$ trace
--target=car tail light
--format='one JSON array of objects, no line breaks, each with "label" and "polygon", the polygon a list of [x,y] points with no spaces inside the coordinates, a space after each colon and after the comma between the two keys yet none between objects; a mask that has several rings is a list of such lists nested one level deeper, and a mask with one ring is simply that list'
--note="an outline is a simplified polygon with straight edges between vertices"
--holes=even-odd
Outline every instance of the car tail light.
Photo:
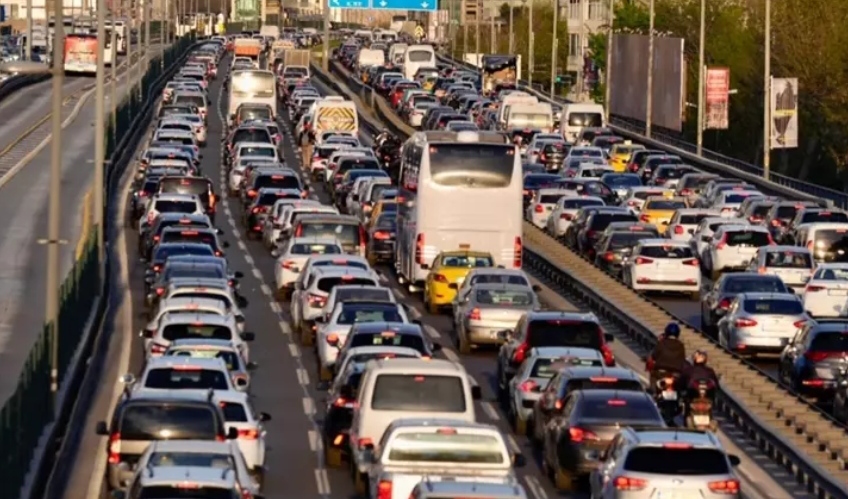
[{"label": "car tail light", "polygon": [[721,250],[725,248],[726,246],[727,234],[725,233],[722,238],[720,242],[716,245],[716,249],[719,250]]},{"label": "car tail light", "polygon": [[573,215],[567,213],[563,213],[560,215],[560,219],[570,221],[574,219]]},{"label": "car tail light", "polygon": [[811,362],[819,362],[824,360],[832,356],[837,355],[841,356],[844,352],[837,352],[815,351],[809,351],[804,354],[804,357]]},{"label": "car tail light", "polygon": [[718,308],[721,309],[726,310],[730,308],[731,302],[730,298],[723,298],[718,304]]},{"label": "car tail light", "polygon": [[376,499],[392,499],[392,482],[389,480],[381,480],[378,484],[377,490],[377,494]]},{"label": "car tail light", "polygon": [[309,304],[314,307],[322,307],[326,302],[326,297],[320,295],[312,294],[308,294],[308,300]]},{"label": "car tail light", "polygon": [[615,357],[611,349],[606,344],[602,344],[601,349],[602,357],[603,355],[605,365],[609,367],[615,367]]},{"label": "car tail light", "polygon": [[423,253],[424,246],[425,242],[425,236],[422,232],[417,235],[416,241],[415,258],[416,264],[420,265],[424,264]]},{"label": "car tail light", "polygon": [[821,291],[825,289],[823,286],[808,285],[805,290],[806,293],[815,292]]},{"label": "car tail light", "polygon": [[681,190],[679,194],[682,196],[688,196],[693,194],[694,193],[691,189],[687,188],[685,188]]},{"label": "car tail light", "polygon": [[707,485],[711,492],[718,494],[737,495],[740,491],[740,482],[735,479],[728,480],[709,482]]},{"label": "car tail light", "polygon": [[440,283],[447,284],[450,282],[448,280],[444,275],[436,273],[438,274],[435,274],[434,279],[435,281]]},{"label": "car tail light", "polygon": [[254,207],[251,211],[251,213],[256,214],[260,212],[261,210],[261,208],[259,207]]},{"label": "car tail light", "polygon": [[109,438],[108,457],[108,462],[111,464],[118,464],[120,461],[120,454],[119,450],[121,435],[118,431],[111,433]]},{"label": "car tail light", "polygon": [[681,262],[685,265],[694,266],[699,266],[699,262],[698,259],[688,259]]},{"label": "car tail light", "polygon": [[536,204],[538,205],[535,205],[534,210],[535,213],[544,213],[544,206],[540,204]]},{"label": "car tail light", "polygon": [[514,241],[514,245],[513,268],[521,268],[522,264],[522,258],[523,246],[522,239],[520,236],[516,236]]},{"label": "car tail light", "polygon": [[382,231],[378,231],[374,233],[373,238],[377,240],[387,240],[391,238],[391,234],[388,232]]},{"label": "car tail light", "polygon": [[649,258],[642,257],[640,256],[635,259],[634,263],[637,265],[649,264],[654,262],[654,260]]},{"label": "car tail light", "polygon": [[519,390],[526,393],[530,392],[538,386],[539,386],[535,381],[531,380],[526,380],[519,385]]},{"label": "car tail light", "polygon": [[641,222],[646,222],[646,223],[650,222],[650,216],[646,214],[642,214],[639,218]]},{"label": "car tail light", "polygon": [[588,440],[599,440],[597,435],[590,431],[582,429],[578,427],[569,428],[569,436],[572,442],[577,443],[581,443]]},{"label": "car tail light", "polygon": [[285,261],[281,263],[281,268],[289,270],[291,270],[296,266],[296,262],[292,261]]},{"label": "car tail light", "polygon": [[241,494],[241,499],[254,499],[254,497],[251,491],[246,489],[242,489]]},{"label": "car tail light", "polygon": [[468,319],[471,320],[481,320],[481,312],[479,308],[474,308],[468,315]]},{"label": "car tail light", "polygon": [[259,432],[255,429],[238,429],[238,438],[246,440],[257,440],[259,436]]},{"label": "car tail light", "polygon": [[750,319],[737,319],[735,322],[735,327],[740,328],[754,327],[758,324],[757,321]]},{"label": "car tail light", "polygon": [[647,487],[648,481],[643,479],[624,476],[616,476],[612,482],[613,486],[616,490],[625,491],[636,491],[641,490]]},{"label": "car tail light", "polygon": [[515,350],[513,354],[513,362],[517,364],[521,363],[526,359],[527,351],[529,348],[529,344],[525,343],[520,344]]},{"label": "car tail light", "polygon": [[152,343],[151,345],[150,352],[152,354],[164,354],[167,350],[167,346],[156,343]]},{"label": "car tail light", "polygon": [[156,294],[157,296],[161,296],[164,294],[165,290],[165,288],[161,287],[157,288],[156,289]]},{"label": "car tail light", "polygon": [[674,229],[674,233],[680,235],[680,234],[684,234],[685,230],[683,226],[679,225],[675,225]]},{"label": "car tail light", "polygon": [[608,251],[607,252],[603,254],[603,259],[608,262],[613,262],[615,258],[614,252]]}]

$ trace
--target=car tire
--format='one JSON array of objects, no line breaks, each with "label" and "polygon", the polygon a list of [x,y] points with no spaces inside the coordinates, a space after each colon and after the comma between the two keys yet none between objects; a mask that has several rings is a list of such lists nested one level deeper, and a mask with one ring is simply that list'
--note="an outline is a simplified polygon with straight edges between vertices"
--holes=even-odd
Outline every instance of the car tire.
[{"label": "car tire", "polygon": [[256,468],[251,471],[252,478],[258,486],[260,490],[264,489],[265,476],[264,469],[260,467],[261,468]]},{"label": "car tire", "polygon": [[457,346],[459,353],[463,355],[467,355],[471,354],[472,346],[470,342],[465,335],[461,334],[457,331],[457,341],[458,345]]},{"label": "car tire", "polygon": [[570,492],[574,490],[575,483],[576,481],[573,476],[570,472],[560,470],[559,468],[554,471],[554,485],[557,491],[562,492]]},{"label": "car tire", "polygon": [[331,468],[341,468],[343,462],[341,449],[334,447],[328,443],[325,443],[324,446],[325,450],[324,453],[325,463],[326,467]]},{"label": "car tire", "polygon": [[351,461],[351,473],[354,484],[355,493],[360,496],[366,496],[367,492],[368,480],[366,476],[357,469],[355,462]]},{"label": "car tire", "polygon": [[527,420],[521,418],[516,415],[513,416],[514,421],[513,425],[514,431],[518,436],[522,436],[527,434]]}]

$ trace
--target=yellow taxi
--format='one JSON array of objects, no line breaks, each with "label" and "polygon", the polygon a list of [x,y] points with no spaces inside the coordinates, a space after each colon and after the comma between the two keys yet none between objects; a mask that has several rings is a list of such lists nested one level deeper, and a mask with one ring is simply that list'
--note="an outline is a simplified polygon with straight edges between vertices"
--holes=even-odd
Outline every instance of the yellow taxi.
[{"label": "yellow taxi", "polygon": [[368,225],[369,230],[373,227],[379,218],[380,214],[388,212],[397,212],[397,203],[395,199],[384,199],[379,201],[378,201],[371,211],[369,216]]},{"label": "yellow taxi", "polygon": [[426,281],[423,295],[424,301],[430,313],[437,314],[440,308],[450,305],[454,299],[458,290],[466,276],[472,269],[490,267],[494,266],[494,259],[490,253],[461,249],[463,250],[442,252],[435,258],[430,268]]},{"label": "yellow taxi", "polygon": [[640,221],[652,224],[657,227],[660,234],[663,234],[667,228],[670,220],[677,210],[688,207],[687,198],[673,195],[673,193],[668,193],[663,195],[647,197],[641,211]]},{"label": "yellow taxi", "polygon": [[643,150],[646,148],[642,145],[632,143],[632,141],[624,141],[624,142],[612,145],[609,155],[609,163],[617,173],[625,172],[628,163],[633,152],[639,150]]},{"label": "yellow taxi", "polygon": [[422,88],[422,89],[428,92],[432,92],[438,78],[436,77],[428,77],[423,81]]}]

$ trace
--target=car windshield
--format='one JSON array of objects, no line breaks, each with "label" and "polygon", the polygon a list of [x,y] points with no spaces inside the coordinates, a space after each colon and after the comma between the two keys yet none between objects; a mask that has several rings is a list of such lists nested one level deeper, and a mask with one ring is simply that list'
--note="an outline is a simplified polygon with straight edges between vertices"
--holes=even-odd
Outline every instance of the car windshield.
[{"label": "car windshield", "polygon": [[502,464],[505,459],[504,445],[502,440],[492,435],[470,434],[461,434],[449,429],[440,429],[435,431],[398,434],[388,442],[388,457],[389,461],[483,464]]}]

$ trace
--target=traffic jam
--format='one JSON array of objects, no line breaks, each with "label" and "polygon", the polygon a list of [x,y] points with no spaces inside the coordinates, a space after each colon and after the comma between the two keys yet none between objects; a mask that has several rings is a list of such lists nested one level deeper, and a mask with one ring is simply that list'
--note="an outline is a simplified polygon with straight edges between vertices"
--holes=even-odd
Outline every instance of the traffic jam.
[{"label": "traffic jam", "polygon": [[[260,304],[247,300],[254,277],[269,287],[270,302],[298,351],[298,378],[306,391],[320,393],[309,416],[318,437],[313,449],[330,478],[318,495],[380,499],[537,498],[564,493],[587,493],[596,498],[741,497],[740,457],[727,452],[717,435],[713,407],[717,380],[659,369],[648,378],[618,362],[599,318],[589,311],[558,310],[540,297],[544,289],[522,269],[522,225],[527,220],[637,291],[680,295],[703,301],[704,325],[726,347],[741,354],[778,357],[780,376],[804,395],[832,400],[836,418],[848,418],[848,402],[837,361],[848,351],[843,316],[848,296],[848,215],[825,205],[776,198],[740,181],[703,173],[677,157],[617,138],[594,110],[558,108],[474,73],[437,64],[431,47],[404,43],[389,32],[369,32],[348,37],[333,56],[384,97],[400,118],[420,130],[406,140],[361,122],[356,103],[337,96],[318,80],[296,46],[259,36],[214,37],[199,45],[165,89],[149,141],[139,153],[126,212],[126,229],[135,232],[145,320],[138,339],[143,360],[138,371],[122,375],[123,393],[95,432],[107,438],[105,484],[116,498],[282,498],[270,484],[287,470],[267,466],[274,452],[268,427],[298,407],[262,413],[275,402],[255,393],[270,335]],[[246,247],[272,261],[271,271],[236,267]],[[261,42],[259,52],[237,56],[234,49],[245,37]],[[346,482],[351,494],[331,494],[328,483]],[[282,465],[311,456],[277,456]],[[297,379],[274,379],[280,391]]]}]

